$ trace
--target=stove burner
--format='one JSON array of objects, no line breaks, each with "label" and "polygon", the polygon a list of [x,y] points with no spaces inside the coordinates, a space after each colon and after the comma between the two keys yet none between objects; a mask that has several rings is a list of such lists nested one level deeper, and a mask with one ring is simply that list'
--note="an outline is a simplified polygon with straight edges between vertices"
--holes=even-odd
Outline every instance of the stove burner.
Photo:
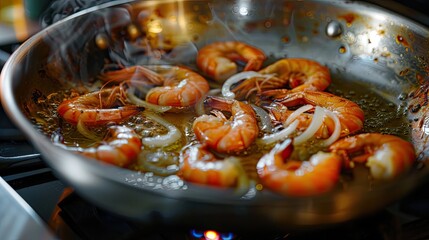
[{"label": "stove burner", "polygon": [[[182,228],[153,224],[142,223],[127,219],[97,207],[79,197],[72,189],[66,188],[51,220],[51,227],[58,233],[70,232],[70,228],[80,238],[84,240],[101,239],[121,239],[125,240],[138,239],[173,239],[208,240],[215,239],[219,240],[240,239],[286,239],[290,240],[313,239],[352,239],[359,240],[382,239],[427,239],[429,235],[429,220],[424,218],[402,217],[408,213],[397,210],[404,204],[409,204],[408,200],[402,201],[396,206],[364,218],[320,229],[309,229],[293,231],[278,232],[249,229],[249,232],[219,230]],[[63,239],[70,239],[70,236],[59,236]]]},{"label": "stove burner", "polygon": [[213,230],[209,230],[201,231],[193,229],[193,230],[190,231],[190,235],[193,239],[209,240],[231,240],[236,239],[236,236],[231,232],[221,233],[223,232],[218,232]]}]

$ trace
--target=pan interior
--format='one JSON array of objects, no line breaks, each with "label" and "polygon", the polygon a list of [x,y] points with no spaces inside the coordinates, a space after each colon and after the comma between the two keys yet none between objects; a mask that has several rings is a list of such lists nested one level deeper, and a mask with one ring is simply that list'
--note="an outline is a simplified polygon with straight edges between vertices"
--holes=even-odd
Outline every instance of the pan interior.
[{"label": "pan interior", "polygon": [[[15,66],[8,65],[14,74],[9,81],[14,101],[26,119],[24,124],[36,124],[32,131],[51,134],[40,141],[40,135],[32,133],[34,143],[46,154],[46,161],[63,177],[85,196],[103,206],[110,208],[110,204],[94,196],[91,192],[96,188],[108,197],[124,190],[120,187],[110,189],[106,183],[116,182],[128,189],[126,194],[142,199],[149,195],[160,196],[188,200],[194,203],[208,203],[251,206],[274,206],[269,212],[279,210],[289,214],[300,211],[302,223],[309,224],[343,221],[374,210],[387,204],[403,195],[415,186],[426,173],[420,168],[425,164],[426,134],[421,127],[412,124],[425,116],[425,107],[410,113],[410,102],[416,107],[415,99],[410,99],[410,95],[427,84],[427,68],[428,30],[397,15],[368,4],[331,1],[231,1],[224,5],[214,1],[143,1],[90,11],[53,25],[22,46],[25,55],[15,57]],[[364,176],[368,173],[364,166],[358,167],[356,173],[363,181],[353,185],[345,184],[331,194],[315,198],[299,199],[284,197],[265,191],[255,194],[255,186],[237,192],[232,190],[216,189],[184,183],[178,176],[165,177],[102,165],[97,162],[64,151],[73,161],[86,162],[80,170],[106,180],[105,184],[94,186],[73,176],[61,165],[48,146],[62,124],[53,109],[63,98],[74,94],[70,89],[79,92],[82,87],[93,88],[99,73],[109,68],[138,65],[183,65],[197,71],[195,60],[198,49],[212,42],[228,40],[242,41],[262,49],[268,56],[265,66],[283,58],[308,58],[319,62],[329,68],[333,79],[328,91],[358,103],[365,112],[365,131],[398,135],[413,142],[419,155],[419,165],[408,175],[389,183],[372,184]],[[129,206],[118,208],[118,212],[127,215],[134,211],[137,215],[143,212],[142,207],[130,200]],[[20,126],[23,120],[11,115]],[[363,211],[350,211],[364,206],[368,207]],[[7,109],[11,100],[3,98]]]}]

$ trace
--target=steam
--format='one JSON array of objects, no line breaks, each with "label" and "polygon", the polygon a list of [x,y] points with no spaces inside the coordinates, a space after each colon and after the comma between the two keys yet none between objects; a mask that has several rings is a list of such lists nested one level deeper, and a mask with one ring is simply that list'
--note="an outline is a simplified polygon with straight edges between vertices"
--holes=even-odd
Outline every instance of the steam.
[{"label": "steam", "polygon": [[97,34],[102,33],[109,35],[122,27],[131,23],[131,19],[129,11],[122,6],[117,8],[110,8],[89,13],[84,16],[76,17],[62,23],[60,27],[52,31],[48,31],[44,39],[45,43],[50,48],[46,68],[49,76],[58,80],[72,81],[81,80],[86,81],[98,71],[103,63],[104,55],[102,51],[96,48],[94,40]]},{"label": "steam", "polygon": [[45,28],[73,14],[88,8],[102,4],[111,1],[109,0],[94,0],[90,1],[76,0],[69,0],[65,1],[61,0],[55,0],[57,1],[52,1],[52,3],[44,12],[41,17],[41,26]]},{"label": "steam", "polygon": [[[197,69],[195,61],[199,48],[215,41],[225,41],[235,40],[258,46],[258,42],[272,41],[263,34],[254,34],[247,24],[260,23],[268,16],[250,9],[249,1],[239,1],[232,10],[230,4],[218,4],[196,1],[191,3],[183,1],[163,3],[142,1],[99,9],[85,13],[78,13],[79,16],[72,17],[61,23],[61,27],[48,31],[45,37],[45,42],[50,49],[46,71],[49,77],[56,79],[62,84],[72,83],[77,84],[94,82],[97,76],[103,71],[139,65],[184,65],[196,71]],[[75,10],[64,13],[56,11],[46,15],[45,21],[59,19]],[[54,3],[65,9],[81,6],[86,7],[86,3],[75,0],[72,5]],[[271,4],[263,9],[264,13],[273,14],[275,4]],[[102,39],[102,47],[96,40]],[[225,14],[232,11],[236,14]]]}]

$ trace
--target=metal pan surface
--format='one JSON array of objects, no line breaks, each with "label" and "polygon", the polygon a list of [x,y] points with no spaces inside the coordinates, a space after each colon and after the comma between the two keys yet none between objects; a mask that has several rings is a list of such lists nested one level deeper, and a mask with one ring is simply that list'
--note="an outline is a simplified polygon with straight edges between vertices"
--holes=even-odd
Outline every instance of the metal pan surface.
[{"label": "metal pan surface", "polygon": [[[384,207],[407,194],[427,177],[427,102],[429,29],[395,13],[365,2],[341,1],[168,1],[116,1],[80,12],[45,29],[24,43],[13,55],[4,66],[1,77],[1,101],[8,115],[42,154],[44,159],[59,177],[70,185],[83,197],[103,208],[138,221],[166,224],[218,227],[273,228],[282,229],[321,226],[339,223],[369,214]],[[266,65],[278,58],[290,57],[309,58],[328,66],[336,83],[345,86],[351,82],[375,92],[404,112],[409,121],[409,134],[418,154],[418,163],[408,175],[375,187],[357,187],[316,197],[292,198],[250,188],[240,191],[213,188],[186,183],[176,176],[162,177],[115,167],[92,160],[53,145],[51,139],[40,132],[29,119],[28,115],[35,98],[63,89],[74,87],[81,81],[90,81],[102,68],[106,51],[96,45],[96,37],[120,34],[122,29],[153,13],[170,19],[175,23],[164,38],[152,38],[158,45],[179,44],[176,52],[168,58],[146,58],[139,56],[139,49],[125,44],[118,46],[119,51],[110,54],[124,60],[126,64],[182,64],[194,66],[196,50],[213,41],[234,40],[246,42],[262,49],[269,56]]]}]

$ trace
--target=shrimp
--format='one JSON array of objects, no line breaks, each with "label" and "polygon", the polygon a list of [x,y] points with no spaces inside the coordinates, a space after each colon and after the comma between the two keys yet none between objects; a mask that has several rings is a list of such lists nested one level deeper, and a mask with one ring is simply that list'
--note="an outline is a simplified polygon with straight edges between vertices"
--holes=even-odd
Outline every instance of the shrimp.
[{"label": "shrimp", "polygon": [[266,67],[258,72],[259,73],[268,77],[256,77],[250,78],[244,81],[236,87],[233,90],[237,97],[241,98],[254,92],[259,93],[266,90],[286,88],[293,92],[297,92],[306,90],[317,91],[323,91],[330,85],[331,81],[330,73],[328,68],[315,61],[304,59],[282,59]]},{"label": "shrimp", "polygon": [[266,58],[265,54],[260,49],[238,41],[228,41],[226,42],[216,42],[205,46],[198,51],[197,59],[196,62],[198,67],[208,76],[219,82],[223,82],[238,71],[236,63],[233,61],[242,61],[246,62],[246,66],[244,67],[243,71],[259,70]]},{"label": "shrimp", "polygon": [[[287,107],[294,107],[305,104],[310,104],[310,105],[323,107],[337,115],[341,125],[341,130],[340,137],[346,136],[362,129],[364,120],[364,112],[357,104],[347,99],[326,92],[314,91],[291,92],[287,90],[282,91],[271,90],[261,93],[266,97],[271,97],[275,99],[273,100]],[[323,123],[322,127],[327,129],[330,135],[334,130],[334,122],[328,118]],[[312,116],[308,115],[304,115],[307,116],[301,118],[304,122],[300,123],[305,126],[309,124],[311,121]],[[291,113],[291,111],[283,111],[286,116],[282,116],[283,119]]]},{"label": "shrimp", "polygon": [[221,159],[217,159],[214,154],[207,150],[206,146],[199,144],[188,148],[187,148],[181,156],[182,163],[183,163],[179,171],[178,175],[182,177],[184,180],[196,183],[225,187],[231,187],[237,185],[240,173],[240,170],[232,158]]},{"label": "shrimp", "polygon": [[[193,129],[198,140],[212,149],[222,153],[226,153],[242,151],[251,145],[255,140],[259,132],[259,129],[255,113],[251,106],[240,101],[211,96],[207,98],[206,102],[215,109],[211,112],[215,115],[203,115],[198,117],[193,124]],[[231,113],[230,119],[227,119],[221,111],[227,111]]]},{"label": "shrimp", "polygon": [[123,89],[119,86],[116,87],[103,89],[99,91],[89,93],[70,99],[64,101],[58,106],[57,111],[62,118],[68,122],[76,125],[79,121],[87,125],[98,125],[110,122],[118,123],[133,115],[137,114],[141,108],[133,105],[124,105],[125,101],[125,97],[123,95]]},{"label": "shrimp", "polygon": [[148,85],[154,85],[159,86],[150,89],[146,95],[146,101],[157,105],[177,107],[187,107],[192,106],[202,98],[209,90],[209,85],[206,79],[200,75],[184,67],[158,66],[156,68],[160,73],[155,72],[142,66],[134,66],[132,67],[105,73],[101,76],[101,79],[107,82],[118,82],[129,81],[133,84]]},{"label": "shrimp", "polygon": [[374,179],[391,179],[401,174],[410,168],[414,162],[416,157],[415,150],[412,144],[399,137],[391,135],[376,133],[366,133],[344,138],[339,140],[329,147],[329,150],[341,155],[347,163],[354,162],[366,163],[366,166],[369,167],[371,175]]},{"label": "shrimp", "polygon": [[141,150],[142,145],[140,137],[131,129],[127,127],[123,126],[112,126],[108,128],[108,133],[104,139],[99,146],[90,148],[82,149],[78,150],[79,153],[85,156],[97,159],[101,161],[121,167],[125,167],[133,163],[136,159]]},{"label": "shrimp", "polygon": [[[265,107],[268,111],[271,119],[275,125],[280,125],[278,124],[286,125],[287,121],[290,117],[293,113],[294,115],[295,110],[291,110],[285,106],[277,103],[273,103],[268,106]],[[312,120],[312,114],[310,113],[305,112],[300,114],[295,118],[298,122],[297,129],[300,131],[304,131],[310,124]],[[326,128],[321,127],[318,131],[317,135],[323,138],[325,134],[329,134],[326,132]],[[314,109],[309,109],[312,110]]]},{"label": "shrimp", "polygon": [[298,196],[309,196],[323,194],[333,189],[337,183],[339,179],[341,167],[341,157],[334,153],[328,153],[320,151],[310,157],[308,161],[293,160],[289,159],[293,151],[292,139],[288,139],[283,142],[278,144],[268,153],[261,158],[257,164],[257,172],[263,185],[270,189],[283,195]]}]

